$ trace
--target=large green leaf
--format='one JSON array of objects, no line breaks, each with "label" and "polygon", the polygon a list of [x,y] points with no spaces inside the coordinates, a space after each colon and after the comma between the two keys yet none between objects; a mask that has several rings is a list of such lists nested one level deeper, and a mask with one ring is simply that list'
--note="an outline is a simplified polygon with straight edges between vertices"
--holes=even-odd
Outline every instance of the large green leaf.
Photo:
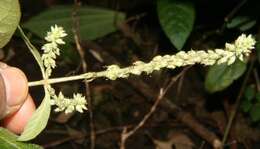
[{"label": "large green leaf", "polygon": [[32,139],[36,137],[46,126],[50,115],[51,107],[50,102],[50,98],[49,94],[46,94],[46,95],[40,106],[34,113],[32,116],[32,117],[26,126],[25,129],[21,135],[18,139],[20,141],[27,141]]},{"label": "large green leaf", "polygon": [[[78,12],[78,16],[80,24],[80,35],[83,40],[92,40],[103,36],[115,31],[116,29],[115,22],[116,18],[117,23],[122,22],[126,16],[122,13],[110,10],[88,7],[81,7]],[[55,24],[63,26],[68,34],[68,41],[74,41],[72,32],[73,22],[72,18],[73,6],[57,6],[45,11],[34,17],[24,24],[23,26],[28,29],[42,38],[46,36],[46,32],[49,28]]]},{"label": "large green leaf", "polygon": [[3,128],[0,127],[0,148],[3,149],[43,149],[43,148],[37,145],[33,144],[25,143],[16,141],[17,137],[16,135]]},{"label": "large green leaf", "polygon": [[246,68],[246,63],[245,63],[238,60],[233,64],[228,66],[227,64],[215,65],[210,67],[209,72],[208,72],[206,77],[205,86],[207,90],[208,91],[212,93],[215,92],[220,91],[231,85],[233,81],[237,79],[245,72]]},{"label": "large green leaf", "polygon": [[157,6],[157,10],[160,22],[161,25],[164,31],[175,47],[179,50],[181,50],[192,30],[195,19],[195,10],[193,4],[189,2],[181,0],[158,0]]},{"label": "large green leaf", "polygon": [[0,48],[4,47],[9,41],[16,29],[19,23],[21,14],[20,9],[19,1],[17,0],[0,0]]}]

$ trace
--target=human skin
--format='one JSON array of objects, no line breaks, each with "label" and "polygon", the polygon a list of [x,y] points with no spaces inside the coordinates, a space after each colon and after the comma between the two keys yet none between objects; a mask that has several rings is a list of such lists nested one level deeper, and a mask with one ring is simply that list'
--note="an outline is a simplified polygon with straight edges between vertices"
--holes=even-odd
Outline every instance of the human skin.
[{"label": "human skin", "polygon": [[20,134],[24,129],[24,128],[35,110],[35,105],[31,96],[29,95],[28,90],[28,84],[27,79],[25,75],[20,69],[13,67],[7,65],[1,62],[0,63],[0,119],[2,119],[2,121],[1,125],[4,127],[17,134]]}]

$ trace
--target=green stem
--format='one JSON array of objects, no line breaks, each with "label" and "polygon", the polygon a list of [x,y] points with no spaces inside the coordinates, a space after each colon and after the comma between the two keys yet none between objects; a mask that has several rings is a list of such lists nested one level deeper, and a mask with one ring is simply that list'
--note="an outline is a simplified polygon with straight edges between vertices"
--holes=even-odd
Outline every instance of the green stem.
[{"label": "green stem", "polygon": [[[48,79],[47,83],[48,82],[50,84],[65,82],[77,80],[85,79],[84,73],[83,75],[79,75],[67,77],[63,77],[57,78]],[[29,88],[30,87],[35,86],[44,85],[46,81],[45,80],[40,80],[38,81],[33,81],[28,83]]]},{"label": "green stem", "polygon": [[93,80],[94,79],[101,77],[105,77],[104,72],[105,71],[102,71],[100,72],[95,73],[91,72],[82,74],[73,76],[65,77],[55,78],[51,78],[47,80],[42,80],[29,82],[28,85],[30,87],[42,85],[47,84],[45,83],[52,84],[66,82],[78,80],[83,80],[83,79],[88,81],[89,82]]}]

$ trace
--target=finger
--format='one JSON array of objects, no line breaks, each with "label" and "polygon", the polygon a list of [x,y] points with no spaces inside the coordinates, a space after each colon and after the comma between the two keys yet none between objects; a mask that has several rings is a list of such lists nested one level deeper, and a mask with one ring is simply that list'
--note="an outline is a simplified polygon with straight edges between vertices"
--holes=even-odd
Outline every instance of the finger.
[{"label": "finger", "polygon": [[18,134],[22,133],[25,127],[32,115],[35,110],[35,105],[33,101],[33,100],[29,94],[27,97],[27,98],[24,103],[19,110],[3,120],[3,126],[13,132],[17,134]]},{"label": "finger", "polygon": [[1,74],[0,75],[0,119],[1,119],[5,116],[6,106],[6,98],[5,87],[3,78]]},{"label": "finger", "polygon": [[28,88],[27,84],[28,84],[26,77],[22,71],[14,67],[10,67],[6,65],[0,69],[0,72],[4,81],[5,91],[5,96],[6,104],[5,111],[3,115],[4,116],[10,115],[11,114],[18,110],[24,102],[28,94]]}]

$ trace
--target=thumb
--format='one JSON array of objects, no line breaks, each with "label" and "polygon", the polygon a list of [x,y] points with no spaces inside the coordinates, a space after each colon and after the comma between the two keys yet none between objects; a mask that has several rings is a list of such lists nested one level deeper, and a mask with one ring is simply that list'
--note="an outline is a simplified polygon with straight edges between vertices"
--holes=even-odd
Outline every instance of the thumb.
[{"label": "thumb", "polygon": [[5,116],[6,106],[6,98],[5,87],[3,78],[1,74],[0,75],[0,119],[1,119]]},{"label": "thumb", "polygon": [[5,64],[0,62],[0,91],[0,112],[1,118],[5,117],[17,111],[21,106],[24,102],[28,94],[28,90],[27,81],[26,77],[22,71],[14,67],[11,67]]}]

